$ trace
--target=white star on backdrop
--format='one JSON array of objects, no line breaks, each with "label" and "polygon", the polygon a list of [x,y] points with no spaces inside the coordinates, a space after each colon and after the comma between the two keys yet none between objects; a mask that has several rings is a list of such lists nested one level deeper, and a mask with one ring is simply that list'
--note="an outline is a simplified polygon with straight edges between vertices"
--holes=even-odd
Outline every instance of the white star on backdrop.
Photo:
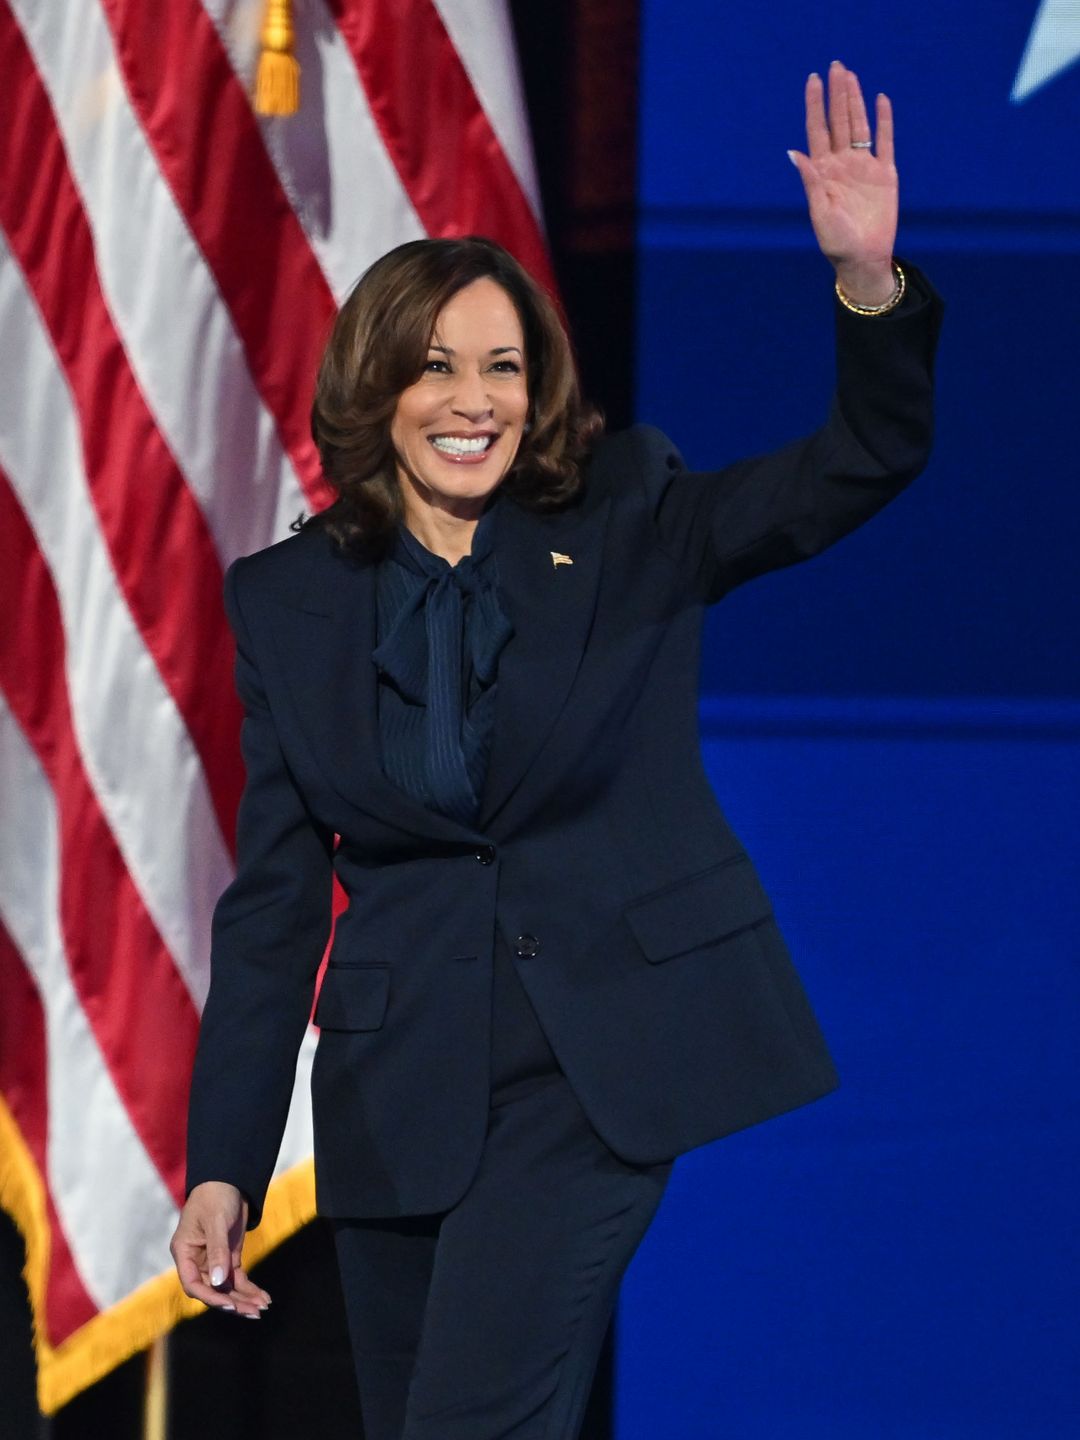
[{"label": "white star on backdrop", "polygon": [[1042,0],[1034,22],[1011,93],[1011,101],[1020,103],[1046,84],[1080,57],[1080,0]]}]

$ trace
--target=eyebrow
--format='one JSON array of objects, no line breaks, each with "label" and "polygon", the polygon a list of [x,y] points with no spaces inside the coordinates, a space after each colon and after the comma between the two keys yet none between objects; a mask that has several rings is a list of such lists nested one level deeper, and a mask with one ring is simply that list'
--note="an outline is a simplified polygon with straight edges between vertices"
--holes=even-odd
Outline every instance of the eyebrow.
[{"label": "eyebrow", "polygon": [[[488,353],[490,355],[500,355],[510,353],[522,354],[520,348],[516,346],[493,347]],[[432,344],[427,348],[449,356],[454,356],[456,353],[452,348],[437,344]]]}]

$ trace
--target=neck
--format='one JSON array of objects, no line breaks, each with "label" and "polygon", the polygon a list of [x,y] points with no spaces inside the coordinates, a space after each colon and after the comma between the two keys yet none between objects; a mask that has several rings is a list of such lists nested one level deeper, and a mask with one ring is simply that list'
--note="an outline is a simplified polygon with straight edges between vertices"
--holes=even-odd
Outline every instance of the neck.
[{"label": "neck", "polygon": [[453,516],[446,516],[445,512],[435,511],[430,515],[416,515],[406,512],[405,525],[425,548],[454,565],[462,558],[471,553],[473,535],[478,521],[461,519]]},{"label": "neck", "polygon": [[477,525],[490,497],[483,497],[474,501],[465,501],[452,511],[417,497],[412,487],[406,482],[401,486],[404,505],[404,523],[413,535],[430,551],[453,565],[471,552],[473,537]]}]

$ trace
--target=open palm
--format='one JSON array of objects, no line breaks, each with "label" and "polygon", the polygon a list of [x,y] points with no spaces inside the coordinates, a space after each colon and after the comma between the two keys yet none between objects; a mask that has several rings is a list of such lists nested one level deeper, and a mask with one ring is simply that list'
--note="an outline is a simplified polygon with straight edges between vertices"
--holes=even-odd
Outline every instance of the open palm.
[{"label": "open palm", "polygon": [[806,84],[806,123],[808,154],[796,151],[789,152],[803,180],[815,235],[824,255],[837,267],[887,264],[892,256],[898,216],[898,179],[894,159],[892,104],[881,94],[876,100],[876,148],[871,150],[864,142],[874,140],[857,75],[835,60],[830,67],[828,81],[828,113],[826,117],[825,86],[820,76],[811,74]]}]

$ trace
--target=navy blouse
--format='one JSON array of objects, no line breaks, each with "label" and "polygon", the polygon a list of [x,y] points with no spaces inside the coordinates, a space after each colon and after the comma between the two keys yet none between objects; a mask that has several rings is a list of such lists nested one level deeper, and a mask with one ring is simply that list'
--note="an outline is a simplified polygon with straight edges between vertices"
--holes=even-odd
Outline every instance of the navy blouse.
[{"label": "navy blouse", "polygon": [[498,598],[493,503],[482,515],[474,532],[471,553],[453,564],[430,551],[401,523],[392,551],[379,566],[376,579],[377,643],[373,657],[379,672],[378,717],[382,767],[388,779],[426,806],[466,823],[474,823],[479,810],[494,721],[498,657],[514,630]]}]

